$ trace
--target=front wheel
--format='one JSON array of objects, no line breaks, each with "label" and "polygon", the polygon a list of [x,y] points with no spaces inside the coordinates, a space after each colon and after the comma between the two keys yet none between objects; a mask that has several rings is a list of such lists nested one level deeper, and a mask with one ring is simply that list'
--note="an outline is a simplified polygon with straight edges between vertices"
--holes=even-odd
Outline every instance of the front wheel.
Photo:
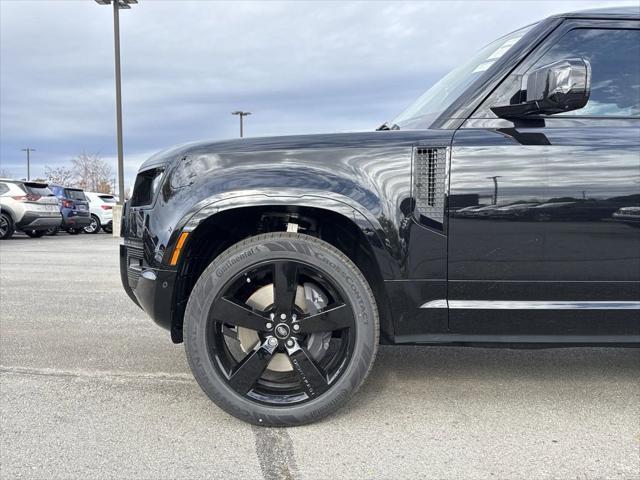
[{"label": "front wheel", "polygon": [[360,271],[345,255],[331,245],[314,237],[291,233],[273,233],[252,237],[235,245],[218,256],[201,275],[190,296],[185,313],[184,338],[187,357],[193,373],[201,387],[216,404],[229,413],[250,423],[267,426],[289,426],[310,423],[328,415],[343,406],[364,381],[373,363],[377,349],[379,327],[377,307],[371,289]]}]

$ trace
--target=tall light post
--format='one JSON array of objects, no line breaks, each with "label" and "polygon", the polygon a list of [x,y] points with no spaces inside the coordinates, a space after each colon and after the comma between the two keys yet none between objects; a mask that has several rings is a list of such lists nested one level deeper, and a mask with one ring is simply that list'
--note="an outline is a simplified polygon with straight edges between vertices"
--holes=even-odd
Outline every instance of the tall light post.
[{"label": "tall light post", "polygon": [[30,178],[30,153],[36,151],[35,149],[28,147],[20,150],[26,152],[27,160],[27,179],[29,182]]},{"label": "tall light post", "polygon": [[119,188],[119,197],[118,202],[121,206],[125,199],[124,179],[123,152],[122,115],[121,82],[120,53],[119,11],[119,9],[130,9],[132,4],[137,4],[139,0],[94,0],[101,5],[113,5],[114,37],[115,69],[116,97],[117,147],[118,155],[117,169]]},{"label": "tall light post", "polygon": [[243,135],[243,117],[247,116],[252,114],[252,112],[239,111],[235,111],[231,113],[233,114],[231,115],[238,115],[240,119],[240,136],[242,139]]}]

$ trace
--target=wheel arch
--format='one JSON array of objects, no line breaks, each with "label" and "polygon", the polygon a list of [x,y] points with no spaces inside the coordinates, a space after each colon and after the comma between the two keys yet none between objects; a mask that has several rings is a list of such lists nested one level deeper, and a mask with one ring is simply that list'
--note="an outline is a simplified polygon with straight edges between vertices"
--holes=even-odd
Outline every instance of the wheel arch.
[{"label": "wheel arch", "polygon": [[389,254],[380,238],[380,230],[374,225],[377,221],[349,204],[329,197],[310,196],[292,197],[281,196],[275,197],[262,194],[253,196],[242,195],[236,198],[228,198],[207,205],[182,223],[182,228],[175,228],[167,253],[171,253],[180,234],[186,231],[189,235],[180,254],[172,300],[171,333],[172,340],[177,343],[182,342],[182,324],[187,301],[190,293],[200,275],[213,259],[232,245],[247,237],[272,231],[283,231],[282,222],[304,224],[300,232],[321,238],[345,253],[362,272],[369,282],[374,293],[380,314],[381,342],[388,343],[393,337],[393,320],[384,283],[392,264]]},{"label": "wheel arch", "polygon": [[7,206],[3,205],[0,205],[0,213],[7,213],[10,217],[15,227],[16,220],[16,216],[12,209]]}]

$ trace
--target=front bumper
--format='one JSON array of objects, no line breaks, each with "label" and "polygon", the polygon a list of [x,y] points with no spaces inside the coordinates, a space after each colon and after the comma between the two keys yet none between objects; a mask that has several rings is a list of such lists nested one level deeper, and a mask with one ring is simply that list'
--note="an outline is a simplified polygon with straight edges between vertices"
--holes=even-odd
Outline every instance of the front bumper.
[{"label": "front bumper", "polygon": [[120,244],[120,270],[123,287],[130,298],[140,307],[159,325],[167,330],[171,330],[172,320],[172,293],[174,289],[176,272],[172,270],[162,270],[148,267],[144,257],[144,250],[140,247],[134,245]]}]

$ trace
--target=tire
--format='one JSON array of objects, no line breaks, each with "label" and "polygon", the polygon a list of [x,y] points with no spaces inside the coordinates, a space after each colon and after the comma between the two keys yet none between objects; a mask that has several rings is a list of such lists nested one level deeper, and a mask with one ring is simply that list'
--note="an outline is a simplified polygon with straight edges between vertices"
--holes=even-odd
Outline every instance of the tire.
[{"label": "tire", "polygon": [[112,226],[102,226],[102,230],[106,233],[110,234],[114,232],[113,231]]},{"label": "tire", "polygon": [[50,228],[46,230],[45,234],[48,236],[56,236],[60,229],[59,225],[54,227],[50,227]]},{"label": "tire", "polygon": [[71,235],[77,235],[81,233],[82,233],[83,229],[75,228],[71,227],[67,229],[67,232]]},{"label": "tire", "polygon": [[24,233],[30,237],[33,238],[39,238],[43,236],[44,236],[47,231],[45,230],[25,230]]},{"label": "tire", "polygon": [[101,223],[98,217],[94,215],[91,215],[91,224],[83,228],[83,229],[85,233],[94,234],[98,234],[101,229]]},{"label": "tire", "polygon": [[[271,233],[252,237],[234,245],[216,258],[201,275],[192,291],[186,308],[183,331],[187,358],[192,371],[201,388],[219,407],[234,416],[255,425],[276,427],[308,424],[325,417],[344,405],[363,383],[373,365],[379,341],[379,323],[376,302],[370,287],[360,271],[345,255],[331,245],[317,238],[295,233]],[[271,303],[265,310],[250,303],[255,296],[265,292]],[[242,344],[242,336],[254,335],[255,346]],[[239,305],[236,291],[249,296],[244,305]],[[234,341],[243,349],[237,358],[232,355]]]},{"label": "tire", "polygon": [[12,218],[9,214],[5,212],[0,212],[0,240],[8,239],[12,237],[15,231],[15,227]]}]

